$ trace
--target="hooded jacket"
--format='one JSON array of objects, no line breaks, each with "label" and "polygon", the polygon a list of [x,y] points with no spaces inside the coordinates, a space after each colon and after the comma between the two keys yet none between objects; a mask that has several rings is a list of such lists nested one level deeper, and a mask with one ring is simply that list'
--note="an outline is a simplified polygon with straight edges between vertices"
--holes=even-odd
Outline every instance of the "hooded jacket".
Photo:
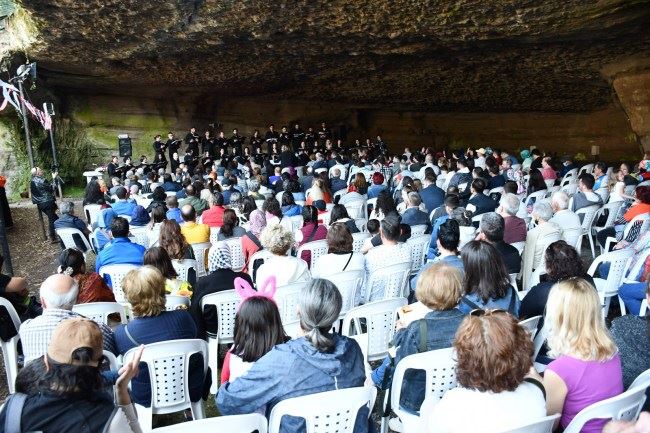
[{"label": "hooded jacket", "polygon": [[[336,334],[332,334],[335,345],[331,353],[318,352],[305,337],[299,338],[276,346],[256,362],[247,373],[231,382],[223,383],[216,397],[216,403],[222,415],[229,415],[253,413],[264,408],[268,417],[274,405],[286,399],[328,391],[363,386],[365,379],[363,353],[355,340]],[[285,416],[280,425],[280,433],[297,433],[306,431],[303,418]],[[369,425],[367,408],[363,407],[358,413],[353,433],[367,433]]]}]

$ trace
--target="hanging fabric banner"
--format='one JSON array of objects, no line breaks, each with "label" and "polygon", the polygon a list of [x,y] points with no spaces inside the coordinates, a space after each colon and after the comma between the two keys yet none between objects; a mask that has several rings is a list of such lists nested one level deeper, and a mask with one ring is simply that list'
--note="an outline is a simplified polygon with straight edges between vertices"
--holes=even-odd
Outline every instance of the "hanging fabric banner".
[{"label": "hanging fabric banner", "polygon": [[[20,91],[13,85],[0,80],[0,85],[2,88],[3,101],[0,105],[0,111],[4,110],[9,103],[22,115]],[[52,126],[52,120],[49,114],[33,106],[30,102],[23,98],[22,101],[27,111],[31,113],[34,118],[36,118],[45,130],[50,130]]]}]

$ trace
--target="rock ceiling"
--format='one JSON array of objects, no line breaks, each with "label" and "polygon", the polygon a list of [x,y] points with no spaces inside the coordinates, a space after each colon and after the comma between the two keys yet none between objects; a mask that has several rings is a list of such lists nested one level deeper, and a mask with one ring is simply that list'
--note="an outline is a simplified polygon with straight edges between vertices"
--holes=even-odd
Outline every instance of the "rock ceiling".
[{"label": "rock ceiling", "polygon": [[27,11],[36,30],[31,44],[24,49],[30,58],[37,61],[48,86],[102,92],[163,92],[169,89],[194,89],[219,95],[238,95],[322,101],[340,101],[351,104],[436,111],[532,111],[575,112],[596,110],[612,101],[612,87],[600,72],[606,64],[650,53],[650,3],[646,0],[393,0],[271,1],[131,0],[21,0],[21,6]]}]

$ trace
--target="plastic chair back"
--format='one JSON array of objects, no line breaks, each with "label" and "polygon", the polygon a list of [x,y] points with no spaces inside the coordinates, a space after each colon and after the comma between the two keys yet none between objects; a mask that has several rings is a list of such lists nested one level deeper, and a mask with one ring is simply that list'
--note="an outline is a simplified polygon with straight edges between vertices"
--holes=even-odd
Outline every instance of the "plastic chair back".
[{"label": "plastic chair back", "polygon": [[[7,380],[9,394],[15,392],[15,382],[18,371],[18,352],[17,348],[20,337],[18,333],[7,341],[0,340],[0,348],[2,353]],[[16,332],[20,330],[21,321],[13,305],[5,297],[0,297],[0,306],[4,306],[15,328]]]},{"label": "plastic chair back", "polygon": [[[225,241],[229,248],[231,256],[231,260],[232,268],[235,272],[240,272],[244,268],[245,264],[245,258],[243,253],[243,249],[241,241],[241,238],[237,237],[238,238],[231,238]],[[212,250],[211,248],[209,258],[209,263],[212,256]],[[213,270],[213,266],[209,264],[209,270]]]},{"label": "plastic chair back", "polygon": [[367,226],[367,219],[365,218],[358,218],[354,219],[355,224],[357,227],[360,233],[367,232],[366,228]]},{"label": "plastic chair back", "polygon": [[355,200],[344,204],[350,218],[354,219],[359,218],[366,217],[366,200]]},{"label": "plastic chair back", "polygon": [[65,248],[78,248],[75,242],[75,238],[78,238],[84,245],[86,249],[86,253],[94,250],[93,249],[85,236],[79,229],[73,228],[60,228],[56,229],[56,233],[64,244]]},{"label": "plastic chair back", "polygon": [[414,275],[418,272],[424,263],[426,259],[427,254],[430,242],[430,235],[423,234],[416,236],[412,235],[407,241],[407,245],[409,245],[411,250],[411,274]]},{"label": "plastic chair back", "polygon": [[364,275],[364,270],[350,270],[330,275],[324,278],[333,283],[338,289],[342,297],[342,306],[340,314],[340,318],[343,318],[347,312],[355,306],[355,299],[357,299],[357,293],[363,283]]},{"label": "plastic chair back", "polygon": [[197,261],[193,259],[186,259],[182,260],[172,260],[172,265],[174,269],[178,274],[178,278],[183,281],[186,281],[192,283],[190,280],[190,270],[194,270],[195,276],[196,276]]},{"label": "plastic chair back", "polygon": [[553,415],[547,416],[541,419],[513,429],[508,430],[501,433],[552,433],[554,424],[556,420],[560,418],[560,414],[555,414]]},{"label": "plastic chair back", "polygon": [[308,242],[299,247],[297,253],[296,257],[302,258],[302,253],[305,251],[310,251],[311,255],[309,265],[310,269],[313,269],[314,264],[317,259],[327,254],[329,248],[326,240],[318,240],[314,241]]},{"label": "plastic chair back", "polygon": [[165,307],[166,311],[173,311],[179,309],[189,309],[190,305],[190,298],[185,296],[175,295],[166,295],[166,302]]},{"label": "plastic chair back", "polygon": [[648,308],[648,304],[647,299],[644,299],[641,304],[639,315],[641,317],[645,317]]},{"label": "plastic chair back", "polygon": [[193,251],[197,266],[196,270],[197,274],[197,277],[201,277],[207,275],[206,264],[206,256],[208,251],[213,245],[209,242],[204,242],[200,243],[190,244]]},{"label": "plastic chair back", "polygon": [[353,433],[357,414],[362,407],[367,406],[370,412],[373,408],[377,392],[375,387],[357,387],[323,392],[284,400],[275,405],[271,412],[269,423],[269,433],[279,433],[282,419],[285,415],[299,417],[305,420],[306,428],[305,433]]},{"label": "plastic chair back", "polygon": [[267,433],[267,421],[265,417],[257,412],[253,414],[224,416],[214,417],[180,423],[165,427],[156,428],[156,433],[186,433],[209,432],[248,433],[255,431],[259,433]]},{"label": "plastic chair back", "polygon": [[520,255],[523,253],[523,250],[525,246],[525,241],[520,241],[522,242],[516,242],[509,244],[511,245],[517,249],[519,251]]},{"label": "plastic chair back", "polygon": [[213,246],[214,245],[218,242],[219,242],[218,237],[220,231],[220,227],[210,227],[210,242]]},{"label": "plastic chair back", "polygon": [[[393,298],[369,303],[352,309],[346,314],[343,320],[342,331],[343,335],[363,334],[360,324],[360,319],[366,319],[365,328],[368,340],[368,362],[384,358],[388,351],[388,344],[392,339],[395,332],[395,326],[397,319],[397,309],[407,304],[406,298]],[[351,325],[354,324],[354,333],[351,332]]]},{"label": "plastic chair back", "polygon": [[411,227],[411,238],[423,235],[426,231],[428,226],[425,224],[418,224],[420,225],[415,225]]},{"label": "plastic chair back", "polygon": [[218,331],[217,338],[220,344],[232,343],[234,335],[234,329],[236,310],[240,300],[234,289],[214,293],[204,296],[201,300],[201,311],[207,305],[215,305],[217,309],[218,319]]},{"label": "plastic chair back", "polygon": [[638,376],[633,382],[628,389],[639,388],[647,389],[650,385],[650,369],[647,369]]},{"label": "plastic chair back", "polygon": [[146,228],[134,228],[129,231],[133,237],[132,242],[141,245],[147,249],[149,248],[149,239]]},{"label": "plastic chair back", "polygon": [[407,297],[408,285],[407,286],[408,278],[411,273],[411,262],[404,262],[391,265],[375,270],[369,277],[366,282],[363,295],[366,302],[399,297]]},{"label": "plastic chair back", "polygon": [[87,222],[91,225],[98,221],[99,216],[101,212],[101,206],[97,204],[88,204],[83,207],[84,213],[86,217]]},{"label": "plastic chair back", "polygon": [[646,399],[644,387],[635,387],[619,395],[588,406],[579,412],[573,419],[565,429],[563,433],[579,433],[588,421],[596,419],[612,419],[616,421],[631,421],[636,420]]},{"label": "plastic chair back", "polygon": [[120,322],[125,325],[128,321],[125,306],[117,302],[93,302],[91,303],[77,304],[72,307],[72,311],[82,315],[100,324],[108,325],[108,315],[116,313],[120,315]]},{"label": "plastic chair back", "polygon": [[577,178],[578,177],[584,173],[591,174],[593,170],[594,166],[593,162],[585,165],[580,168],[577,174]]},{"label": "plastic chair back", "polygon": [[519,325],[525,328],[530,335],[533,342],[537,332],[538,324],[542,317],[541,315],[538,315],[519,322]]},{"label": "plastic chair back", "polygon": [[353,240],[353,251],[356,252],[360,252],[366,239],[371,237],[370,233],[366,232],[357,232],[359,233],[354,233],[352,234]]},{"label": "plastic chair back", "polygon": [[303,282],[297,282],[279,287],[277,289],[274,298],[281,316],[282,323],[290,323],[299,320],[299,317],[297,312],[301,291],[309,284],[308,280]]},{"label": "plastic chair back", "polygon": [[[147,363],[151,387],[151,408],[143,408],[143,413],[158,414],[164,414],[181,411],[188,408],[192,409],[194,419],[201,419],[205,417],[202,411],[203,407],[202,399],[196,403],[191,403],[189,391],[189,370],[190,356],[197,353],[202,354],[204,376],[207,372],[208,362],[208,350],[207,343],[200,339],[181,339],[159,342],[146,345],[142,355],[141,362]],[[124,364],[131,361],[137,349],[137,347],[128,351],[124,356]],[[140,413],[141,406],[137,405],[140,418],[147,418]],[[148,420],[144,419],[145,423],[151,423],[151,415]]]},{"label": "plastic chair back", "polygon": [[122,282],[127,273],[135,269],[139,268],[139,266],[128,264],[115,264],[111,265],[107,265],[100,268],[98,273],[104,277],[108,275],[110,279],[110,285],[114,294],[116,301],[123,304],[127,303],[124,292],[122,288]]}]

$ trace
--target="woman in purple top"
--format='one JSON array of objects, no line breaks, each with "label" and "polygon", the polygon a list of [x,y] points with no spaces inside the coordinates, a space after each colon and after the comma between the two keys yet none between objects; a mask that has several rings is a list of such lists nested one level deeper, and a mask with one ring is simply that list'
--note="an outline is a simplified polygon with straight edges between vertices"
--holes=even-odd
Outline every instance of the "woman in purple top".
[{"label": "woman in purple top", "polygon": [[[543,379],[547,394],[547,414],[561,413],[560,424],[564,429],[580,411],[591,404],[616,396],[623,392],[622,370],[620,357],[617,348],[605,326],[601,311],[601,306],[598,295],[591,284],[582,279],[572,278],[557,283],[551,290],[546,307],[545,326],[548,326],[548,339],[549,355],[556,359],[547,366]],[[607,420],[593,420],[586,423],[581,433],[600,433]]]}]

